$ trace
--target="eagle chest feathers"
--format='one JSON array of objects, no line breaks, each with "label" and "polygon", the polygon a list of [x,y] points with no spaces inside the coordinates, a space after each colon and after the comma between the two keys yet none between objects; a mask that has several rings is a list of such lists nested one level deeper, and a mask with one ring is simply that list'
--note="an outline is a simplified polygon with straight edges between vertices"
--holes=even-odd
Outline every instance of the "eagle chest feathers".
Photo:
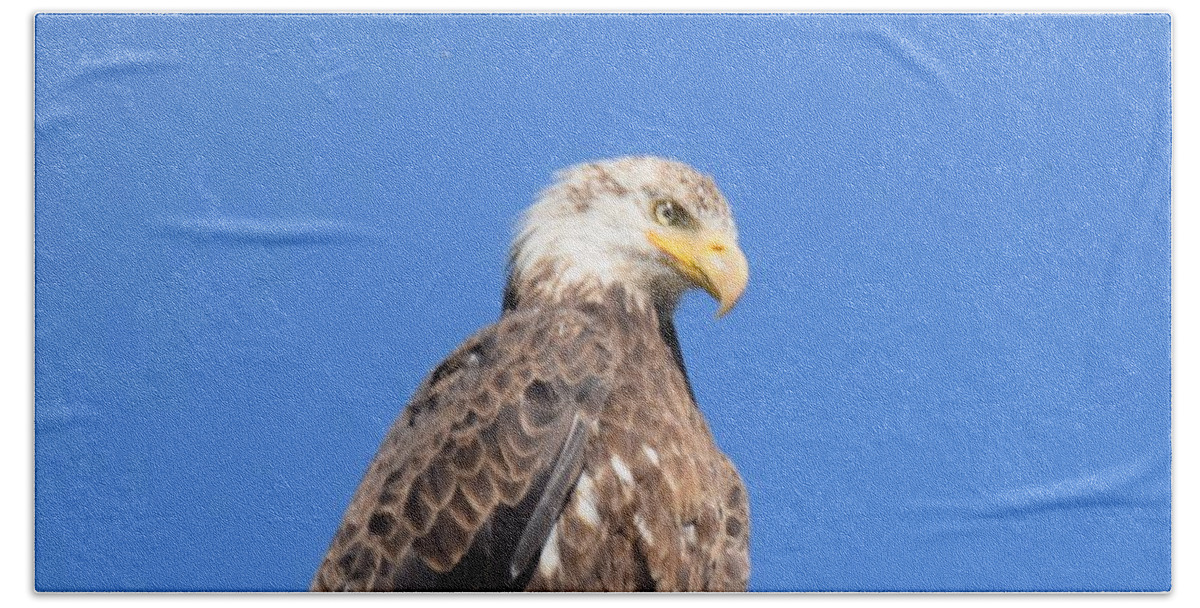
[{"label": "eagle chest feathers", "polygon": [[[382,591],[393,590],[745,590],[748,577],[748,507],[745,489],[735,468],[718,449],[692,395],[670,314],[679,293],[639,289],[637,281],[576,281],[566,286],[555,282],[565,269],[541,259],[514,267],[501,320],[473,336],[432,371],[391,428],[354,495],[312,584],[312,590]],[[726,308],[720,278],[710,280]]]}]

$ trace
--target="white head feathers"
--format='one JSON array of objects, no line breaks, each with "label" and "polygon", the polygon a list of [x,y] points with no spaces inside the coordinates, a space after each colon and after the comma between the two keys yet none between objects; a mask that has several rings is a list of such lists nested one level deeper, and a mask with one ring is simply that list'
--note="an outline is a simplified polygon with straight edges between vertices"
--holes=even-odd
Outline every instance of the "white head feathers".
[{"label": "white head feathers", "polygon": [[619,283],[638,298],[667,299],[672,306],[685,289],[695,286],[665,259],[664,253],[647,238],[647,232],[660,227],[655,218],[655,202],[666,200],[676,202],[701,228],[727,235],[733,242],[737,238],[729,206],[710,178],[681,163],[654,157],[627,157],[571,167],[559,173],[555,181],[523,215],[511,252],[511,271],[518,288],[533,289],[553,297],[570,287],[605,288]]}]

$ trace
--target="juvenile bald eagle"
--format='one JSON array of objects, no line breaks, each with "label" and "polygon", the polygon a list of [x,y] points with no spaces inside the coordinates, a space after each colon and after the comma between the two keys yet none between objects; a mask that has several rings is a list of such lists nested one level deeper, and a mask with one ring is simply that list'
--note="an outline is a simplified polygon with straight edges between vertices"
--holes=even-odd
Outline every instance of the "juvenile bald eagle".
[{"label": "juvenile bald eagle", "polygon": [[565,170],[526,212],[511,250],[509,279],[499,322],[476,333],[431,372],[388,433],[351,502],[312,583],[312,590],[745,590],[749,573],[747,495],[736,469],[716,445],[691,391],[672,317],[682,293],[699,286],[718,300],[720,316],[732,309],[748,282],[748,264],[738,245],[730,207],[710,178],[681,163],[641,156],[583,165]]}]

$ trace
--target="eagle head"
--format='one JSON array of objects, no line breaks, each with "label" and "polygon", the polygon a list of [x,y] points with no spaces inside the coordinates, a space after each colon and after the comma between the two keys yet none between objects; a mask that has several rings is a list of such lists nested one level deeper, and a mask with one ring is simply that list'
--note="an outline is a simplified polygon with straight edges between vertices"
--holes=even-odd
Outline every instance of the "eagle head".
[{"label": "eagle head", "polygon": [[627,157],[573,166],[560,172],[554,182],[524,214],[509,259],[516,289],[541,290],[554,297],[571,288],[621,286],[636,297],[673,309],[684,292],[691,288],[703,288],[719,303],[718,316],[724,315],[735,305],[748,283],[748,263],[737,242],[737,232],[729,205],[710,177],[682,163],[655,157]]}]

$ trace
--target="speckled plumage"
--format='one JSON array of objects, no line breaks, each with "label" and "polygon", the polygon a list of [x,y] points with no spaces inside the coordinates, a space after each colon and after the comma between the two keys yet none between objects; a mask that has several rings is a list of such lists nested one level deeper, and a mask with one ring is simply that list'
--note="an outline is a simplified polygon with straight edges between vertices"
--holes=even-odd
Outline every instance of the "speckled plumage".
[{"label": "speckled plumage", "polygon": [[[692,394],[670,317],[680,292],[671,282],[588,274],[586,267],[576,275],[591,279],[556,283],[571,260],[549,255],[520,257],[527,243],[518,238],[502,319],[474,335],[432,371],[392,427],[366,473],[312,583],[312,590],[744,590],[747,582],[749,517],[746,493],[736,469],[716,445]],[[733,227],[727,205],[709,179],[682,164],[642,157],[574,168],[544,195],[568,215],[629,197],[672,196],[693,213]]]}]

